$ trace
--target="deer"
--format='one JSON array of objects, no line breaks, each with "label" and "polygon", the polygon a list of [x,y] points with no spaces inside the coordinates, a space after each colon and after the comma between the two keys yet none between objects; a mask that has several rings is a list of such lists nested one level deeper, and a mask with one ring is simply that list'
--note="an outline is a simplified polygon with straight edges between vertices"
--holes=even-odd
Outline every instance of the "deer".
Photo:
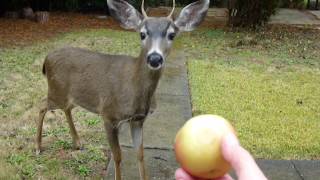
[{"label": "deer", "polygon": [[104,54],[84,49],[71,47],[66,47],[50,52],[46,57],[44,61],[42,70],[47,80],[48,86],[48,92],[43,104],[41,105],[37,124],[36,145],[36,150],[37,154],[41,153],[42,131],[44,118],[47,112],[59,109],[64,111],[70,130],[74,149],[81,149],[81,143],[74,124],[71,111],[75,107],[79,106],[102,117],[114,164],[115,180],[121,180],[121,172],[120,168],[121,160],[121,150],[118,137],[119,133],[119,125],[124,122],[129,122],[133,146],[137,153],[137,157],[140,179],[147,180],[148,178],[145,167],[144,159],[143,136],[143,125],[148,115],[156,106],[154,95],[160,78],[165,66],[166,59],[169,54],[174,38],[181,32],[194,30],[203,20],[206,15],[209,5],[209,0],[201,0],[194,2],[183,8],[178,17],[173,21],[173,15],[175,7],[175,1],[173,0],[173,9],[167,17],[148,17],[144,9],[144,0],[142,1],[141,10],[142,14],[124,0],[107,0],[107,2],[111,16],[117,20],[123,28],[137,31],[140,35],[141,43],[141,50],[138,57],[133,57],[125,55],[118,55]]}]

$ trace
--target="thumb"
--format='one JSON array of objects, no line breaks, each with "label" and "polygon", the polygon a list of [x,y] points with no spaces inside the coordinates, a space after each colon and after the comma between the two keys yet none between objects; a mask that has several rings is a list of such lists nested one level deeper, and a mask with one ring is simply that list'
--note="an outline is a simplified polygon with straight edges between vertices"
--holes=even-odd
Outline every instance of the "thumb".
[{"label": "thumb", "polygon": [[222,143],[222,153],[224,157],[231,165],[234,169],[237,175],[239,180],[265,180],[266,178],[260,169],[257,165],[255,161],[248,151],[241,147],[237,138],[233,133],[230,133],[223,138]]}]

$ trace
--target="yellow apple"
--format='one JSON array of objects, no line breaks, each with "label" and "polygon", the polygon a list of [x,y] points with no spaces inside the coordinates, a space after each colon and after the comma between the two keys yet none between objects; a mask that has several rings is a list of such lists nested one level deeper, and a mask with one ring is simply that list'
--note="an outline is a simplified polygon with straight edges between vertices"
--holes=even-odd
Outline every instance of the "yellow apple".
[{"label": "yellow apple", "polygon": [[221,141],[224,136],[229,133],[234,133],[234,130],[230,123],[222,117],[214,115],[201,115],[193,118],[187,121],[184,126],[180,129],[176,136],[175,141],[175,147],[174,147],[177,160],[183,169],[193,176],[201,178],[210,179],[220,177],[226,174],[230,169],[230,164],[223,158],[221,150]]}]

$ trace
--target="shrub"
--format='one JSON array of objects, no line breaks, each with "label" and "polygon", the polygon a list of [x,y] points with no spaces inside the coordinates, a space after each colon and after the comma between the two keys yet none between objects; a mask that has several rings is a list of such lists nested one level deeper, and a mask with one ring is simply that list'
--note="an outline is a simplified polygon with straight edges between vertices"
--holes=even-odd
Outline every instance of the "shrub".
[{"label": "shrub", "polygon": [[279,4],[279,0],[238,0],[235,8],[237,11],[236,15],[231,23],[235,26],[238,26],[255,28],[258,26],[262,25],[266,22],[268,21],[270,16],[275,13],[275,9],[277,8]]},{"label": "shrub", "polygon": [[66,0],[65,2],[65,6],[68,11],[73,11],[78,10],[79,6],[79,1],[77,0]]},{"label": "shrub", "polygon": [[4,1],[0,4],[4,6],[6,10],[11,11],[17,11],[21,9],[22,7],[23,1],[21,0],[8,0]]}]

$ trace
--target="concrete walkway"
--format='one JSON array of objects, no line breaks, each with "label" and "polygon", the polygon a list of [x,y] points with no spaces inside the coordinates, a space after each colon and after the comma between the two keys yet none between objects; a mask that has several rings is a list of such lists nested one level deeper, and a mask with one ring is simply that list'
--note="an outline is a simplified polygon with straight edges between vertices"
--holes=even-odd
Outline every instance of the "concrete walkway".
[{"label": "concrete walkway", "polygon": [[320,20],[320,10],[315,10],[311,11],[308,11],[313,15],[319,20]]},{"label": "concrete walkway", "polygon": [[[166,63],[166,68],[157,91],[158,108],[155,113],[148,118],[145,124],[144,131],[145,157],[145,162],[147,167],[147,171],[151,180],[173,180],[175,171],[178,167],[174,156],[173,145],[175,135],[179,128],[192,116],[191,111],[191,106],[186,67],[186,59],[183,52],[173,52],[170,58]],[[259,165],[270,180],[316,180],[320,179],[320,161],[302,161],[262,160],[256,160]],[[121,135],[120,139],[122,146],[123,157],[122,166],[122,175],[124,180],[139,180],[139,173],[137,165],[136,154],[131,145],[128,126],[125,124],[121,130]],[[108,164],[108,175],[105,179],[112,180],[114,177],[114,171],[113,160]],[[234,176],[233,172],[230,173]]]},{"label": "concrete walkway", "polygon": [[303,11],[295,9],[287,9],[281,8],[276,11],[275,15],[271,16],[270,19],[269,24],[277,24],[292,25],[301,26],[308,25],[312,25],[319,26],[320,24],[320,19],[317,18],[317,13],[318,15],[319,11],[311,11],[305,10]]}]

